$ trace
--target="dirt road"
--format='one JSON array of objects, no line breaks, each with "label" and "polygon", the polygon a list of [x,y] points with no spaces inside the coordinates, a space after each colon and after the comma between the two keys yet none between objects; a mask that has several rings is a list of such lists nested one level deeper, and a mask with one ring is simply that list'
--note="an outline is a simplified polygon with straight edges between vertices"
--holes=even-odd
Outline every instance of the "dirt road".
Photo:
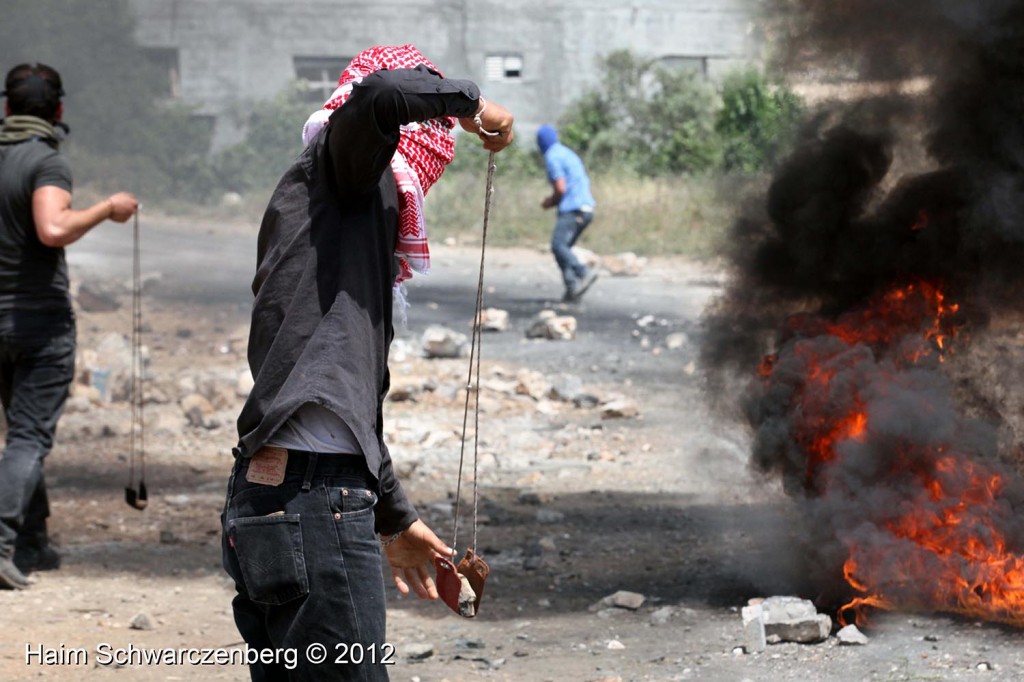
[{"label": "dirt road", "polygon": [[[390,594],[389,632],[396,651],[392,680],[581,680],[1024,680],[1024,662],[1016,631],[931,615],[880,614],[870,623],[867,646],[778,644],[759,654],[745,654],[739,608],[751,597],[788,594],[812,597],[798,560],[799,521],[775,483],[756,479],[746,468],[747,436],[741,427],[709,411],[695,364],[701,336],[699,315],[720,282],[720,274],[682,259],[654,259],[638,277],[600,279],[583,303],[565,309],[555,303],[561,290],[550,254],[525,250],[493,250],[489,256],[487,305],[510,311],[510,330],[485,336],[481,426],[480,521],[477,546],[493,568],[480,617],[462,621],[438,605]],[[228,390],[202,425],[188,425],[177,412],[180,393],[245,369],[235,338],[247,321],[254,238],[248,227],[189,225],[147,219],[144,271],[152,274],[145,305],[153,391],[146,472],[152,504],[141,514],[124,505],[127,406],[120,402],[68,413],[46,468],[51,481],[52,525],[66,556],[61,571],[37,574],[29,591],[1,593],[0,680],[244,680],[245,668],[234,664],[105,665],[136,650],[237,649],[240,640],[230,615],[231,588],[220,569],[218,517],[233,441],[231,418],[241,401]],[[396,383],[413,387],[407,400],[387,403],[388,443],[423,516],[445,536],[451,529],[465,361],[420,358],[419,338],[430,323],[468,332],[479,253],[472,248],[434,246],[434,274],[410,284],[408,325],[399,329],[391,366]],[[109,224],[69,250],[70,265],[80,281],[116,290],[130,272],[130,242]],[[578,318],[575,341],[528,341],[523,333],[535,313],[548,306]],[[91,348],[112,332],[127,332],[127,312],[80,314],[80,347]],[[539,376],[553,386],[572,385],[576,394],[597,399],[570,401],[518,394],[510,385]],[[638,407],[638,417],[608,418],[599,405],[617,395]],[[621,589],[645,596],[638,609],[610,608],[598,602]]]}]

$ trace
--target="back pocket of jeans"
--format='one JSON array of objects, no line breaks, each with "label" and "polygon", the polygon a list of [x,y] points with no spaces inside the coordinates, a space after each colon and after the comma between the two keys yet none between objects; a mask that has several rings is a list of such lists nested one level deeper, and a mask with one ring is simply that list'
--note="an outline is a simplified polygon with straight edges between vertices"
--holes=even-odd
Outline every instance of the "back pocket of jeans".
[{"label": "back pocket of jeans", "polygon": [[267,516],[238,518],[230,523],[229,537],[237,557],[247,593],[251,601],[273,605],[282,604],[307,594],[309,590],[298,514],[280,514]]}]

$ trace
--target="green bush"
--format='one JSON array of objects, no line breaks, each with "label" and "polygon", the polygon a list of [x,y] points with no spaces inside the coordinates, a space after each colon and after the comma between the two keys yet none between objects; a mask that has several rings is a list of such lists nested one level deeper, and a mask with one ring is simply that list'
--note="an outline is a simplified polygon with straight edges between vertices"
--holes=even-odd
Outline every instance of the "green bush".
[{"label": "green bush", "polygon": [[782,84],[770,81],[762,72],[750,69],[731,74],[724,81],[722,91],[722,107],[718,115],[715,128],[722,141],[722,160],[724,169],[751,172],[758,171],[776,162],[793,142],[798,122],[804,111],[802,100]]},{"label": "green bush", "polygon": [[717,165],[719,154],[714,128],[717,99],[714,89],[694,73],[674,71],[658,66],[654,60],[640,58],[627,51],[615,51],[602,60],[602,87],[585,93],[570,106],[560,125],[560,139],[568,146],[578,151],[590,165],[607,169],[624,168],[643,176],[704,172]]},{"label": "green bush", "polygon": [[626,51],[615,51],[601,60],[602,85],[581,95],[569,108],[560,125],[560,140],[581,154],[589,166],[647,176],[703,173],[715,170],[755,172],[774,162],[792,141],[798,120],[803,114],[803,105],[795,94],[752,68],[727,76],[719,92],[697,73],[669,69]]}]

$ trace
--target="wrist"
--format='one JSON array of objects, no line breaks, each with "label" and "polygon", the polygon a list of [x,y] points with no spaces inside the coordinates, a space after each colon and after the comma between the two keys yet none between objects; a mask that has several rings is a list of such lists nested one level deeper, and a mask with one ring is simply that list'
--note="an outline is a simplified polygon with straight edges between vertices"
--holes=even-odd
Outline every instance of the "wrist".
[{"label": "wrist", "polygon": [[473,117],[473,121],[478,130],[478,133],[490,137],[501,134],[497,131],[492,132],[485,129],[482,118],[483,113],[487,110],[487,102],[481,95],[479,98],[479,106],[477,111]]},{"label": "wrist", "polygon": [[115,206],[113,201],[111,198],[107,198],[105,202],[107,211],[106,219],[112,219],[114,215]]},{"label": "wrist", "polygon": [[406,529],[403,529],[389,535],[381,534],[379,538],[380,542],[382,548],[386,548],[392,544],[396,541],[402,536]]}]

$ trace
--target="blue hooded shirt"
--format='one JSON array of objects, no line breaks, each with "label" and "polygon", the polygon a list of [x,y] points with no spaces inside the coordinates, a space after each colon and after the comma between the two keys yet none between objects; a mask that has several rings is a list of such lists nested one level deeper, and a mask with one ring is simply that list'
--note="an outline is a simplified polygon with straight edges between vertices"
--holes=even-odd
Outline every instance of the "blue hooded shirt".
[{"label": "blue hooded shirt", "polygon": [[557,131],[551,125],[543,125],[537,131],[537,144],[544,157],[546,171],[549,181],[553,182],[564,178],[566,190],[558,206],[558,212],[584,211],[592,213],[595,203],[590,187],[590,182],[582,161],[577,154],[558,141]]}]

